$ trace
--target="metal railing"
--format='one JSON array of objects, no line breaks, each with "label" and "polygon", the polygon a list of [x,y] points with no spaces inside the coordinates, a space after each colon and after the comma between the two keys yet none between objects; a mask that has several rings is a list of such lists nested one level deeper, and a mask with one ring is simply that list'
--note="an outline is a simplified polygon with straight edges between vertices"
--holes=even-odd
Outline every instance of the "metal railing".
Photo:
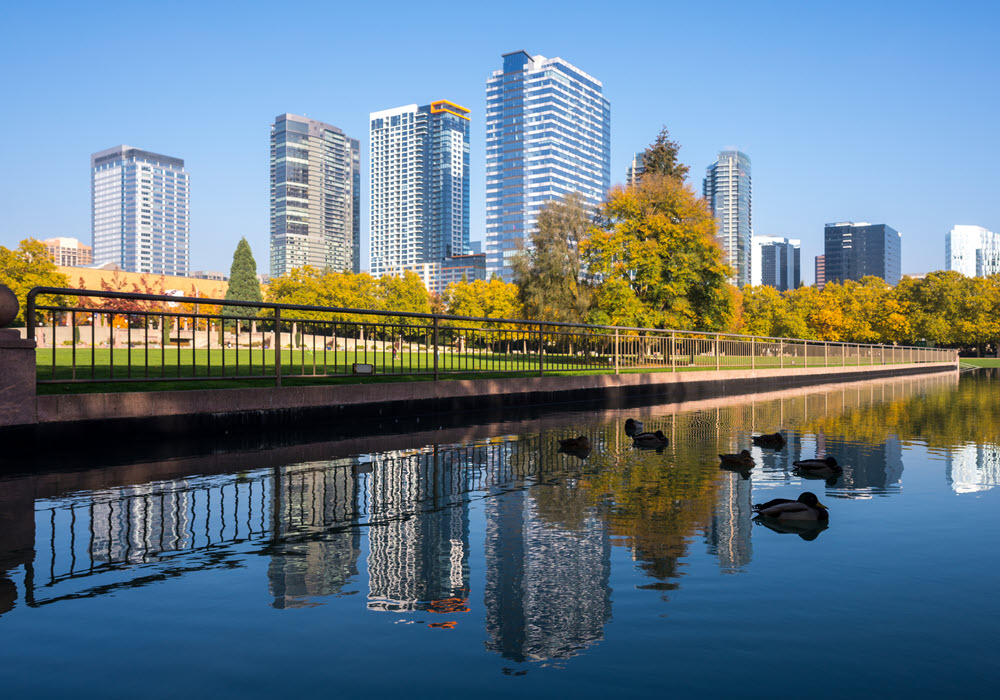
[{"label": "metal railing", "polygon": [[[954,349],[847,343],[645,328],[636,328],[256,302],[46,287],[31,289],[26,303],[27,335],[39,342],[38,380],[39,384],[266,379],[281,387],[283,378],[370,376],[433,376],[514,374],[528,376],[587,371],[605,372],[791,368],[883,365],[957,361]],[[39,295],[59,295],[72,298],[65,304],[38,304]]]}]

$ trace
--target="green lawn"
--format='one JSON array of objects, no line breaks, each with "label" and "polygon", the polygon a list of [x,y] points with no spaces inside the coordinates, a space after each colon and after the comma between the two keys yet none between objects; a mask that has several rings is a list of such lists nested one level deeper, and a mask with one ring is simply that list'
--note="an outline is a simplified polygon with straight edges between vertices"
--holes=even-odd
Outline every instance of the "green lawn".
[{"label": "green lawn", "polygon": [[[275,382],[275,351],[254,348],[199,350],[168,348],[97,348],[42,348],[37,351],[37,375],[41,394],[119,391],[142,391],[273,386]],[[391,351],[313,351],[284,349],[282,353],[282,384],[286,386],[406,381],[421,381],[433,378],[434,362],[433,353],[404,350],[394,360]],[[482,350],[441,353],[438,360],[439,376],[455,379],[538,376],[538,354],[496,354]],[[613,361],[606,357],[550,354],[544,355],[544,372],[570,375],[613,372]],[[806,358],[765,356],[754,359],[753,368],[824,367],[823,357]],[[661,357],[651,357],[639,368],[634,357],[621,357],[621,373],[671,372],[670,364]],[[675,356],[675,371],[713,370],[717,367],[714,355]],[[718,357],[719,369],[751,369],[749,357]],[[354,363],[373,365],[373,375],[354,374]],[[832,358],[831,366],[859,367],[857,358],[849,358],[844,365]],[[979,366],[1000,366],[1000,360],[978,360],[987,363]],[[860,366],[871,364],[865,358]]]},{"label": "green lawn", "polygon": [[960,364],[965,365],[970,365],[978,367],[1000,367],[1000,358],[960,358]]}]

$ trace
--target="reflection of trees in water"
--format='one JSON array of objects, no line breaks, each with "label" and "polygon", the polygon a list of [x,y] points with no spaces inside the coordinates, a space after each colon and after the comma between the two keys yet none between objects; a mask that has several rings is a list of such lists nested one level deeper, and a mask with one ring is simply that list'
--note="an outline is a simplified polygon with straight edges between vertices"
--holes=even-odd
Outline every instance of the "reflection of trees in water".
[{"label": "reflection of trees in water", "polygon": [[906,384],[892,383],[876,383],[859,390],[859,404],[842,406],[842,410],[815,415],[801,425],[801,430],[835,436],[843,436],[857,443],[881,444],[892,434],[904,442],[916,439],[926,442],[930,447],[948,448],[969,443],[1000,443],[1000,401],[996,400],[997,374],[989,369],[960,376],[956,391],[954,374],[935,375]]}]

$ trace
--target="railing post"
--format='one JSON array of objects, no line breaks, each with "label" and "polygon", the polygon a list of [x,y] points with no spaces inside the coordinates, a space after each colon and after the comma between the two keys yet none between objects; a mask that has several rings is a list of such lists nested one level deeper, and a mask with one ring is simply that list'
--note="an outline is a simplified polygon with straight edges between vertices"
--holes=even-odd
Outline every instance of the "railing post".
[{"label": "railing post", "polygon": [[720,341],[720,337],[717,333],[715,336],[715,363],[717,372],[720,368],[720,347],[719,349]]},{"label": "railing post", "polygon": [[755,369],[755,338],[751,336],[750,347],[751,365],[751,369]]},{"label": "railing post", "polygon": [[281,360],[281,332],[280,328],[281,320],[281,310],[279,306],[275,310],[275,387],[282,387]]},{"label": "railing post", "polygon": [[856,347],[857,351],[857,366],[861,366],[860,348],[860,344],[859,343]]},{"label": "railing post", "polygon": [[828,349],[828,345],[829,345],[827,341],[824,341],[824,367],[829,367]]},{"label": "railing post", "polygon": [[434,380],[439,380],[439,360],[438,356],[439,352],[439,319],[436,315],[434,318],[433,335],[433,358]]},{"label": "railing post", "polygon": [[[34,290],[30,290],[26,299],[26,305],[24,318],[26,323],[26,340],[31,341],[35,341],[35,298],[36,294]],[[94,349],[92,345],[91,351],[93,356]]]},{"label": "railing post", "polygon": [[543,358],[543,327],[540,323],[538,329],[538,352],[539,364],[538,368],[539,372],[539,377],[544,377]]},{"label": "railing post", "polygon": [[676,334],[672,332],[671,335],[670,347],[671,357],[671,371],[676,373]]},{"label": "railing post", "polygon": [[783,340],[779,340],[779,368],[784,368],[784,344]]},{"label": "railing post", "polygon": [[615,334],[614,357],[614,364],[615,374],[618,375],[619,373],[619,332],[616,327]]}]

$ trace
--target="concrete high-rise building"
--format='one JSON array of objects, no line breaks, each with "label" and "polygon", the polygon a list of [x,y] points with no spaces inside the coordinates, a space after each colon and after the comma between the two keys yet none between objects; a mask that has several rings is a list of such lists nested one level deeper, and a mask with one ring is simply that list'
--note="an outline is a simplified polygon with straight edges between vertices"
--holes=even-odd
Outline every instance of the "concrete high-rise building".
[{"label": "concrete high-rise building", "polygon": [[751,268],[751,284],[771,286],[781,291],[798,288],[801,278],[800,255],[800,240],[775,236],[752,236]]},{"label": "concrete high-rise building", "polygon": [[371,157],[371,272],[375,277],[389,274],[400,275],[409,266],[440,262],[452,256],[466,255],[469,251],[470,215],[470,110],[445,100],[439,100],[424,106],[411,105],[370,113]]},{"label": "concrete high-rise building", "polygon": [[530,241],[539,211],[548,201],[560,199],[571,192],[579,192],[587,204],[596,207],[602,202],[611,182],[610,155],[610,102],[603,96],[603,83],[560,58],[534,57],[523,51],[503,54],[503,69],[494,72],[487,82],[486,133],[486,247],[488,270],[509,282],[512,278],[511,261]]},{"label": "concrete high-rise building", "polygon": [[891,285],[897,284],[901,277],[901,234],[885,224],[842,222],[825,225],[825,276],[827,282],[851,280],[859,280],[868,275],[879,277]]},{"label": "concrete high-rise building", "polygon": [[348,137],[340,128],[315,120],[290,114],[277,115],[271,128],[270,147],[270,276],[277,277],[305,265],[321,269],[360,272],[360,141]]},{"label": "concrete high-rise building", "polygon": [[736,150],[726,150],[719,153],[718,160],[707,168],[703,184],[703,195],[708,202],[717,221],[719,241],[725,253],[726,262],[733,268],[734,276],[729,280],[739,288],[751,282],[752,194],[751,163],[748,155]]},{"label": "concrete high-rise building", "polygon": [[820,255],[815,257],[815,286],[821,291],[825,287],[826,281],[826,274],[825,255]]},{"label": "concrete high-rise building", "polygon": [[645,171],[644,153],[635,153],[626,173],[626,185],[630,187],[636,186]]},{"label": "concrete high-rise building", "polygon": [[1000,234],[992,232],[980,226],[956,225],[945,237],[945,269],[957,271],[969,277],[1000,274]]},{"label": "concrete high-rise building", "polygon": [[89,266],[93,264],[93,250],[91,246],[84,245],[77,238],[57,237],[42,241],[57,266],[63,266],[78,267]]},{"label": "concrete high-rise building", "polygon": [[125,271],[186,277],[189,268],[190,244],[190,175],[184,171],[184,160],[121,145],[92,154],[91,160],[93,261],[97,265],[113,263]]}]

